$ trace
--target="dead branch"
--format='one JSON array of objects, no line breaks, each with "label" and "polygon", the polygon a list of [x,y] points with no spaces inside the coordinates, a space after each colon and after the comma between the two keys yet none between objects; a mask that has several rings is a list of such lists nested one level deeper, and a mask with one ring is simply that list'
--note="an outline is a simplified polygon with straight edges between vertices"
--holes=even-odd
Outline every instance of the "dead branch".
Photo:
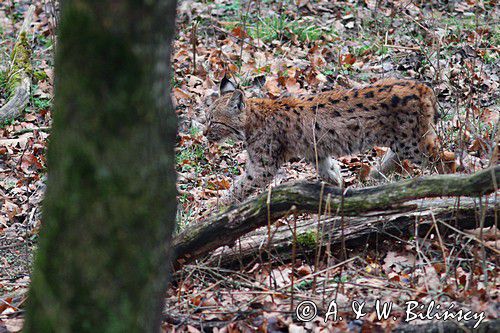
[{"label": "dead branch", "polygon": [[[348,248],[362,247],[372,240],[405,238],[405,235],[414,235],[415,225],[418,221],[418,234],[423,237],[434,225],[433,220],[437,221],[443,236],[447,231],[457,233],[446,227],[445,223],[461,230],[477,228],[478,200],[473,198],[461,198],[458,206],[456,198],[446,198],[444,199],[420,200],[407,202],[400,210],[382,211],[377,211],[354,217],[349,217],[344,230],[341,230],[341,216],[323,217],[320,222],[319,229],[324,231],[320,237],[325,240],[330,240],[332,246],[341,246],[344,239]],[[237,247],[220,247],[212,253],[205,265],[216,264],[224,267],[233,266],[243,263],[251,265],[253,260],[278,253],[281,259],[287,259],[291,257],[293,242],[293,228],[284,226],[280,226],[273,230],[270,245],[273,253],[263,253],[263,245],[268,243],[267,228],[261,228],[241,237]],[[321,238],[317,235],[318,223],[315,218],[297,223],[296,234],[298,239],[308,239],[306,235],[313,235],[317,239]],[[485,228],[494,225],[494,216],[499,207],[496,205],[495,198],[491,197],[486,202],[487,206],[485,220]],[[295,246],[307,251],[312,246],[316,246],[316,242],[312,244],[299,244]]]},{"label": "dead branch", "polygon": [[178,267],[199,257],[205,255],[222,246],[231,245],[240,237],[260,227],[267,225],[268,221],[273,222],[292,213],[317,213],[319,206],[325,207],[328,199],[332,212],[340,211],[341,203],[344,216],[358,216],[363,213],[372,211],[391,210],[407,210],[411,207],[402,204],[415,199],[462,196],[476,197],[491,193],[497,190],[496,186],[500,181],[500,165],[470,175],[439,175],[416,178],[404,181],[372,187],[354,189],[348,188],[343,193],[339,188],[318,183],[302,182],[286,185],[282,185],[272,189],[269,206],[266,204],[268,193],[264,193],[237,206],[188,228],[174,238],[173,247],[175,255],[174,265]]},{"label": "dead branch", "polygon": [[6,82],[8,97],[7,103],[0,107],[0,124],[7,120],[13,119],[20,115],[27,105],[29,100],[31,84],[31,49],[27,37],[27,31],[33,18],[35,6],[31,5],[26,13],[23,24],[20,30],[19,35],[13,49],[11,56],[9,69],[7,71],[7,82]]}]

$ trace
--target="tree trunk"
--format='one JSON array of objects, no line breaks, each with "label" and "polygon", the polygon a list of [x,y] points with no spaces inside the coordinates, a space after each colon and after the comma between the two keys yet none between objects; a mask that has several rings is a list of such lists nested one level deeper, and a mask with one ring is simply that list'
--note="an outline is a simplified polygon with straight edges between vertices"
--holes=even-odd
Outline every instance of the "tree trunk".
[{"label": "tree trunk", "polygon": [[153,332],[159,330],[163,300],[168,278],[168,251],[175,220],[176,198],[174,160],[176,120],[169,96],[170,68],[170,42],[174,36],[175,0],[123,0],[113,1],[65,0],[62,5],[56,61],[56,94],[53,127],[48,154],[49,167],[46,198],[43,207],[43,225],[29,296],[25,332]]},{"label": "tree trunk", "polygon": [[500,180],[500,165],[476,173],[472,175],[440,175],[424,177],[372,187],[342,190],[338,188],[318,183],[301,182],[290,185],[282,185],[272,189],[270,193],[265,193],[240,205],[186,229],[173,240],[175,255],[174,266],[177,268],[184,264],[209,253],[221,246],[231,245],[240,237],[260,227],[264,226],[292,213],[312,213],[323,212],[326,205],[330,205],[330,211],[334,214],[349,216],[355,216],[365,212],[377,210],[410,210],[415,208],[402,203],[421,198],[433,198],[443,196],[469,196],[476,197],[497,191]]}]

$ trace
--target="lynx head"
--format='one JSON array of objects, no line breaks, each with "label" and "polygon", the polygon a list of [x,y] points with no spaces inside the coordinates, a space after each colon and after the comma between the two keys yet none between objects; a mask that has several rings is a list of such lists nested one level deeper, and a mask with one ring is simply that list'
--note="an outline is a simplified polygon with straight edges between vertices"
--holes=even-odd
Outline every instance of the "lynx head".
[{"label": "lynx head", "polygon": [[206,127],[204,134],[210,142],[215,142],[220,141],[226,138],[232,138],[236,140],[244,140],[244,95],[243,91],[237,88],[230,80],[225,77],[221,82],[219,88],[219,95],[209,107],[206,114]]}]

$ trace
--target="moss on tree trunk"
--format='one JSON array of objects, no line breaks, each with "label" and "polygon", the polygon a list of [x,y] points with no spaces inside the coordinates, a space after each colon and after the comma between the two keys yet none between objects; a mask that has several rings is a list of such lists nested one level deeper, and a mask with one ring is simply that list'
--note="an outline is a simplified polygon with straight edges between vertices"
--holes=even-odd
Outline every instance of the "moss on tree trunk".
[{"label": "moss on tree trunk", "polygon": [[48,155],[49,168],[47,189],[43,213],[43,225],[31,286],[25,332],[149,332],[158,330],[169,264],[167,251],[175,220],[176,198],[174,160],[176,120],[168,92],[169,74],[170,42],[174,34],[175,0],[132,0],[110,1],[66,0],[62,4],[56,64],[56,92],[53,129]]}]

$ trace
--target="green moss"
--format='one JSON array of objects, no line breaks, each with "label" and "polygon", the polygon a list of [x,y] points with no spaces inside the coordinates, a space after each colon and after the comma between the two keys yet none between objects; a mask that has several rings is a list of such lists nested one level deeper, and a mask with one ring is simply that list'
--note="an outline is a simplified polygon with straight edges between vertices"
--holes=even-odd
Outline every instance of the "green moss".
[{"label": "green moss", "polygon": [[2,97],[4,95],[7,81],[7,73],[5,72],[0,71],[0,97]]},{"label": "green moss", "polygon": [[48,76],[44,70],[37,70],[33,72],[33,77],[38,81],[42,81],[48,79]]},{"label": "green moss", "polygon": [[30,46],[27,39],[26,33],[21,33],[18,40],[14,46],[13,51],[11,55],[11,66],[8,71],[5,86],[5,90],[7,97],[11,96],[15,91],[17,87],[21,82],[24,73],[31,76],[33,70],[31,63],[31,51]]},{"label": "green moss", "polygon": [[297,243],[302,246],[308,248],[315,248],[317,244],[317,232],[312,230],[309,230],[301,234],[297,235]]}]

